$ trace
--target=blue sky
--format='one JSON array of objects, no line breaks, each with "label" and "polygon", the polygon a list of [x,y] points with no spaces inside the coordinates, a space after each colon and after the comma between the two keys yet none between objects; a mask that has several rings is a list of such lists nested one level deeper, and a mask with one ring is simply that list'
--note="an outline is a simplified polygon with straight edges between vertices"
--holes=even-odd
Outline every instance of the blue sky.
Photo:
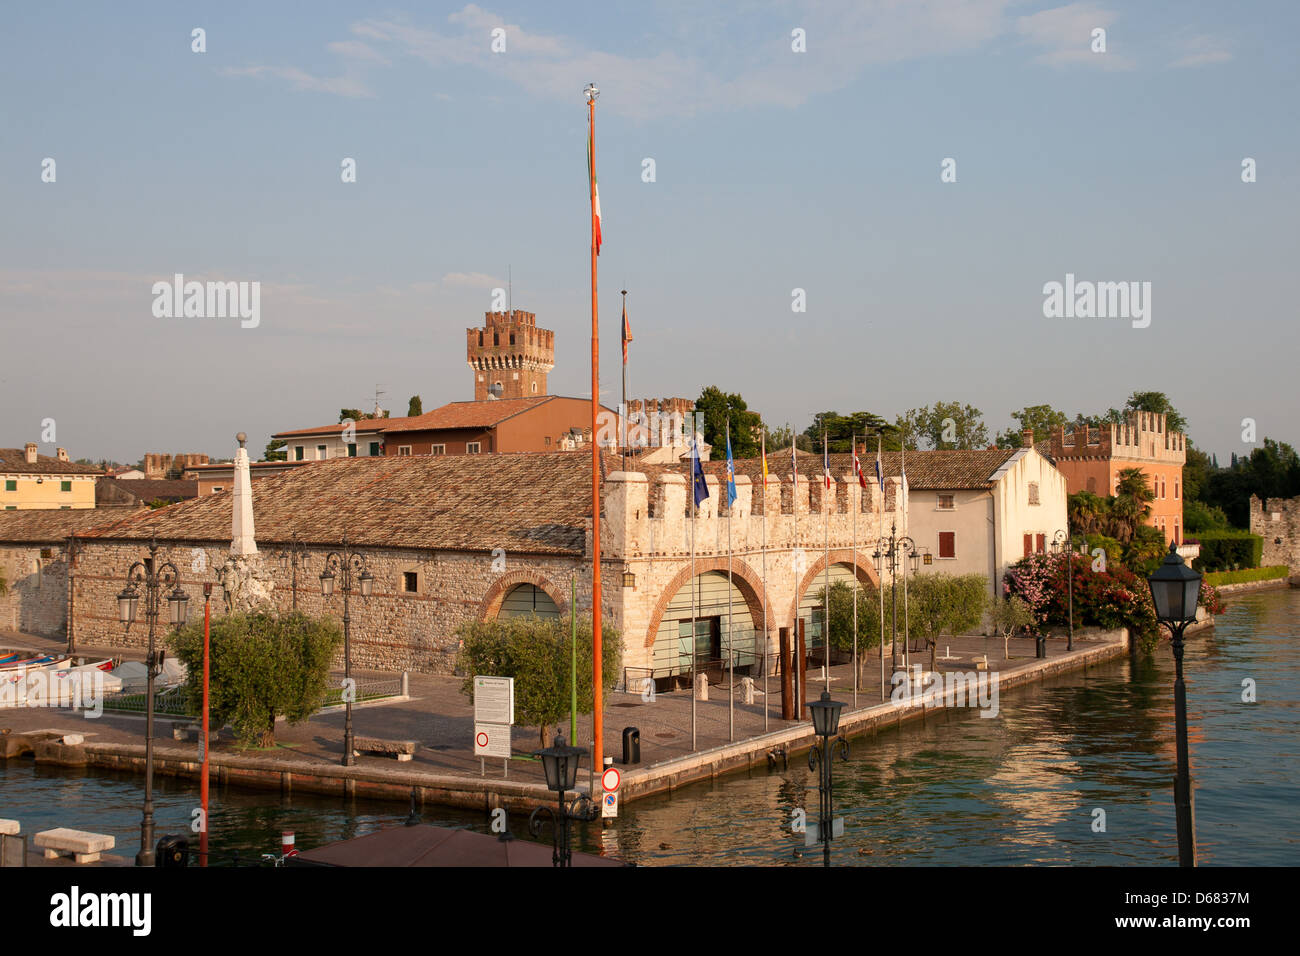
[{"label": "blue sky", "polygon": [[[931,2],[722,4],[48,4],[10,6],[0,44],[0,281],[6,445],[37,439],[47,417],[72,455],[133,460],[145,451],[230,453],[237,430],[259,451],[271,432],[332,421],[339,406],[367,406],[380,382],[396,415],[417,392],[426,408],[473,396],[462,343],[513,269],[513,303],[558,333],[553,393],[589,395],[589,297],[584,84],[600,85],[596,134],[605,241],[600,261],[605,400],[617,401],[619,288],[630,289],[632,395],[697,395],[705,384],[741,392],[769,423],[805,426],[816,411],[867,409],[887,417],[941,399],[973,403],[996,432],[1021,405],[1049,403],[1069,413],[1119,407],[1132,390],[1165,390],[1187,417],[1195,441],[1222,457],[1242,451],[1241,419],[1255,418],[1259,435],[1300,441],[1294,282],[1297,242],[1297,9],[1293,3]],[[261,324],[245,330],[236,319],[154,318],[151,285],[180,271],[189,279],[261,282]],[[1151,281],[1153,320],[1044,318],[1042,285],[1069,274],[1096,281]],[[339,181],[344,157],[357,160],[357,183]],[[944,158],[956,159],[957,182],[939,181]],[[1257,182],[1241,182],[1243,157],[1257,161]],[[807,312],[791,312],[792,289],[806,290]],[[1106,29],[1106,53],[1091,52],[1093,28]],[[193,28],[206,30],[206,53],[191,52]],[[56,182],[41,182],[43,158],[56,160]],[[793,29],[806,31],[806,53],[791,50]],[[655,159],[656,182],[641,181],[644,158]],[[505,52],[491,51],[493,29],[505,29]]]}]

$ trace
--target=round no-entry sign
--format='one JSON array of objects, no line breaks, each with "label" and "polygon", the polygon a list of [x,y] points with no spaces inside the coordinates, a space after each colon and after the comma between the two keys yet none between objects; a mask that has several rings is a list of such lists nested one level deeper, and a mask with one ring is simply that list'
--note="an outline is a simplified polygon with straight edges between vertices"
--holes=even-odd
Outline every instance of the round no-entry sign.
[{"label": "round no-entry sign", "polygon": [[479,732],[476,736],[476,741],[479,747],[486,747],[489,741],[488,734],[484,732]]},{"label": "round no-entry sign", "polygon": [[610,767],[603,772],[602,779],[602,786],[606,792],[617,792],[621,781],[621,776],[619,772],[616,768]]}]

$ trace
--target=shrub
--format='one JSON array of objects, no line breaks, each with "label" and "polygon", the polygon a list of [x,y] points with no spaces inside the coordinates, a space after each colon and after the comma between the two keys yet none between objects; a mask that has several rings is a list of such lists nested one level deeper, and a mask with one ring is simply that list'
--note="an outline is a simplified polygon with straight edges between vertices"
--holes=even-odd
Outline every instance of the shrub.
[{"label": "shrub", "polygon": [[1290,571],[1288,566],[1282,565],[1232,571],[1225,571],[1206,573],[1204,581],[1205,585],[1219,586],[1223,585],[1289,578]]},{"label": "shrub", "polygon": [[1203,502],[1195,500],[1186,500],[1183,507],[1184,529],[1189,534],[1198,534],[1203,532],[1221,530],[1230,530],[1230,525],[1226,514],[1221,507],[1209,505]]},{"label": "shrub", "polygon": [[1263,540],[1261,536],[1234,529],[1228,530],[1203,532],[1199,534],[1200,556],[1192,562],[1194,569],[1209,572],[1231,569],[1258,567],[1262,556]]},{"label": "shrub", "polygon": [[[261,612],[228,615],[211,621],[209,700],[211,718],[218,727],[230,722],[242,743],[273,747],[276,717],[285,716],[292,724],[306,719],[319,710],[327,688],[330,663],[343,638],[339,624],[330,617],[314,618],[296,611],[285,614]],[[198,714],[202,708],[203,625],[201,620],[192,622],[167,640],[188,671],[185,689],[190,714]]]},{"label": "shrub", "polygon": [[[518,616],[483,622],[465,622],[455,631],[463,642],[457,665],[468,674],[460,690],[472,699],[475,675],[514,677],[517,721],[539,727],[543,747],[550,745],[549,728],[569,714],[571,697],[571,624],[568,618],[543,619],[533,616]],[[578,711],[586,715],[594,709],[592,631],[589,619],[579,621],[577,629],[577,683]],[[617,682],[622,646],[618,630],[606,624],[602,628],[602,686],[607,693]]]}]

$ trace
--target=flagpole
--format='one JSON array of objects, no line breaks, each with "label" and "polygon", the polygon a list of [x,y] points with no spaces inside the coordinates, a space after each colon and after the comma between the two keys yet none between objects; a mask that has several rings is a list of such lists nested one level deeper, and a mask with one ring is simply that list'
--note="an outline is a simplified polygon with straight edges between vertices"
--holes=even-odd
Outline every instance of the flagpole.
[{"label": "flagpole", "polygon": [[[830,689],[829,657],[830,652],[829,599],[829,521],[831,501],[823,500],[824,515],[825,555],[823,601],[823,666],[825,690],[829,693]],[[827,432],[824,428],[823,437],[824,463],[824,478],[823,483],[825,492],[831,492],[831,483],[828,454]]]},{"label": "flagpole", "polygon": [[621,290],[622,302],[623,324],[620,332],[623,348],[622,381],[622,402],[621,413],[623,444],[622,464],[625,473],[627,470],[627,449],[628,445],[627,424],[627,336],[626,303],[627,289]]},{"label": "flagpole", "polygon": [[[803,689],[800,685],[801,666],[798,660],[798,636],[799,614],[802,595],[799,590],[800,583],[799,560],[802,551],[799,543],[797,501],[798,494],[797,449],[792,435],[791,455],[792,459],[792,505],[793,527],[792,563],[794,579],[794,592],[793,626],[791,635],[792,657],[795,661],[792,671],[792,684],[795,701],[799,701]],[[798,720],[801,708],[796,707],[795,716]],[[789,662],[785,662],[782,666],[789,666]]]},{"label": "flagpole", "polygon": [[698,445],[696,438],[695,423],[692,423],[692,442],[694,453],[692,458],[689,494],[691,505],[690,516],[691,530],[690,534],[691,556],[690,582],[692,599],[691,642],[692,677],[691,684],[691,727],[692,753],[697,749],[697,715],[698,676],[696,620],[696,602],[697,596],[695,566],[695,524],[696,509],[695,500],[695,457],[698,453]]},{"label": "flagpole", "polygon": [[596,183],[594,167],[594,104],[599,93],[594,84],[587,87],[586,94],[589,110],[589,187],[591,206],[591,309],[592,317],[591,360],[592,394],[591,398],[592,444],[593,609],[593,743],[592,774],[604,773],[603,755],[602,631],[601,618],[602,609],[600,529],[600,452],[598,440],[599,384],[599,345],[597,264],[598,255],[596,199]]},{"label": "flagpole", "polygon": [[878,587],[880,602],[880,685],[881,701],[885,701],[885,669],[883,652],[884,648],[884,635],[885,623],[883,577],[885,559],[883,547],[883,513],[885,501],[885,491],[883,483],[883,470],[881,466],[882,432],[878,432],[877,483],[881,492],[881,500],[878,512],[878,539],[877,550],[880,555],[880,562],[878,572]]},{"label": "flagpole", "polygon": [[733,505],[730,488],[733,478],[731,470],[733,466],[729,436],[729,415],[726,427],[728,458],[728,479],[729,485],[726,493],[728,502],[727,541],[728,553],[728,657],[729,683],[729,741],[734,741],[734,636],[732,612],[732,517]]},{"label": "flagpole", "polygon": [[858,661],[858,573],[858,554],[856,529],[857,523],[857,514],[860,509],[861,495],[861,480],[860,463],[856,449],[856,435],[852,434],[851,441],[854,476],[858,483],[857,504],[853,512],[852,530],[853,542],[853,658],[853,695],[854,707],[858,707],[858,686],[859,682]]},{"label": "flagpole", "polygon": [[767,573],[766,509],[767,467],[765,451],[765,426],[761,437],[762,443],[762,540],[763,611],[763,661],[764,725],[765,731],[769,730],[768,657],[770,652],[767,616]]},{"label": "flagpole", "polygon": [[[904,670],[908,673],[910,681],[910,629],[908,608],[907,571],[907,562],[910,557],[910,553],[902,559],[904,604]],[[908,537],[908,499],[905,466],[905,441],[902,448],[901,468],[902,515],[904,538]]]}]

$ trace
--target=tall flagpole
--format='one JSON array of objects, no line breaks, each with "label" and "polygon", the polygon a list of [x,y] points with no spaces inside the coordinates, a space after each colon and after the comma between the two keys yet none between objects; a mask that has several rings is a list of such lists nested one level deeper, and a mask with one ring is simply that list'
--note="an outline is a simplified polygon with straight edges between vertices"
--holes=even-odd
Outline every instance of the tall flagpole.
[{"label": "tall flagpole", "polygon": [[[799,558],[802,553],[798,532],[798,514],[797,509],[798,485],[797,449],[792,435],[791,455],[792,459],[792,507],[793,527],[792,564],[794,579],[794,592],[793,625],[791,635],[792,657],[795,661],[792,671],[792,684],[795,700],[799,702],[806,689],[800,686],[801,663],[798,659],[799,640],[798,635],[800,608],[801,603]],[[796,708],[795,716],[798,720],[802,708]],[[790,666],[788,660],[782,666]]]},{"label": "tall flagpole", "polygon": [[691,727],[692,753],[697,749],[697,703],[698,689],[696,615],[697,596],[695,566],[695,527],[696,523],[695,486],[695,458],[698,454],[698,445],[695,436],[699,434],[693,421],[692,443],[694,450],[691,466],[691,477],[689,490],[691,530],[690,534],[691,560],[690,582],[692,603],[691,633],[690,637],[691,645],[692,676],[691,685]]},{"label": "tall flagpole", "polygon": [[729,485],[725,493],[728,501],[727,542],[728,552],[728,626],[729,714],[729,741],[734,741],[734,634],[732,622],[732,540],[731,536],[733,503],[730,496],[731,470],[733,466],[729,437],[729,415],[726,426],[728,457],[728,476]]},{"label": "tall flagpole", "polygon": [[825,547],[823,629],[823,666],[825,689],[828,693],[830,689],[829,657],[830,651],[829,598],[829,518],[832,501],[827,500],[827,493],[831,491],[831,483],[828,454],[827,432],[824,428],[823,437],[824,463],[824,476],[823,480],[824,490],[823,500],[825,539]]},{"label": "tall flagpole", "polygon": [[885,699],[884,632],[885,626],[884,593],[883,582],[885,559],[883,545],[883,514],[885,502],[885,491],[883,483],[883,470],[881,466],[882,432],[878,432],[877,481],[881,494],[880,506],[878,510],[878,541],[877,550],[881,557],[878,573],[878,586],[880,602],[880,690],[882,703]]},{"label": "tall flagpole", "polygon": [[622,459],[623,471],[627,471],[627,450],[628,446],[627,421],[627,330],[626,301],[627,289],[621,291],[622,297],[622,324],[620,332],[623,352],[622,375],[622,404],[620,417],[622,421],[623,451]]},{"label": "tall flagpole", "polygon": [[767,586],[766,509],[767,467],[765,449],[765,426],[761,434],[762,448],[761,454],[762,468],[762,567],[763,583],[763,668],[764,684],[763,688],[764,698],[764,722],[765,732],[769,729],[768,659],[770,649],[767,616]]},{"label": "tall flagpole", "polygon": [[[910,559],[910,549],[909,554],[902,559],[904,604],[904,669],[911,680],[910,659],[910,629],[908,607],[908,591],[907,587],[908,577],[907,563]],[[905,441],[902,448],[901,480],[903,537],[908,538],[908,503],[907,484],[905,470]]]},{"label": "tall flagpole", "polygon": [[857,514],[860,509],[862,484],[860,466],[856,446],[856,434],[851,434],[853,470],[858,487],[856,494],[857,505],[853,511],[852,531],[853,541],[853,650],[853,692],[854,708],[858,706],[858,686],[859,682],[858,661],[858,573],[858,554],[856,529],[857,523]]},{"label": "tall flagpole", "polygon": [[600,92],[590,83],[585,91],[589,109],[589,187],[591,206],[591,317],[592,321],[591,356],[592,394],[591,398],[592,442],[593,602],[593,743],[592,774],[603,773],[604,765],[603,756],[602,613],[600,526],[600,452],[598,439],[599,389],[599,349],[597,263],[599,248],[597,239],[598,229],[596,183],[594,167],[594,104]]}]

